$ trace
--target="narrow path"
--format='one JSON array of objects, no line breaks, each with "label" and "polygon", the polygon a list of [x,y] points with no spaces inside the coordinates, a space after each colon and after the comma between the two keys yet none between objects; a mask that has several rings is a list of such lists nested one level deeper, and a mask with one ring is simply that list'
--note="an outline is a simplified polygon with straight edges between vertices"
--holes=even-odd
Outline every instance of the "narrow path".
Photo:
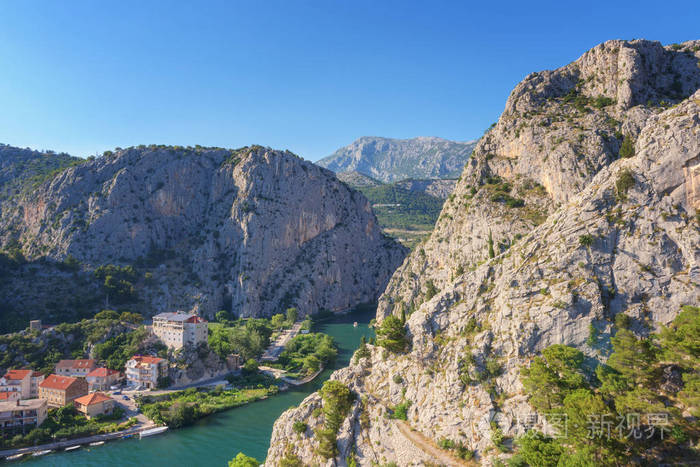
[{"label": "narrow path", "polygon": [[283,331],[280,335],[265,351],[259,361],[275,362],[277,359],[284,349],[287,343],[300,332],[303,322],[299,321],[294,324],[291,329]]},{"label": "narrow path", "polygon": [[413,431],[409,425],[405,422],[397,419],[394,423],[404,437],[430,457],[442,464],[450,466],[469,466],[476,465],[453,456],[449,451],[443,450],[436,446],[433,441],[426,437],[421,433],[417,431]]}]

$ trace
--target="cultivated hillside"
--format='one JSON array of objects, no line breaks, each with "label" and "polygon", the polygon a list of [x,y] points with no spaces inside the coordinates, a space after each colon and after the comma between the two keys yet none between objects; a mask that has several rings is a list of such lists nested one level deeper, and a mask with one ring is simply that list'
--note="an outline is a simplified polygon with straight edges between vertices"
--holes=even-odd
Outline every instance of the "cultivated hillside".
[{"label": "cultivated hillside", "polygon": [[[700,79],[700,40],[663,48],[658,42],[617,40],[603,43],[561,69],[530,74],[514,89],[496,126],[480,140],[430,238],[412,252],[391,280],[377,310],[381,346],[367,345],[349,367],[338,371],[331,377],[349,387],[358,397],[346,400],[337,386],[307,397],[298,408],[286,411],[276,423],[266,465],[297,457],[305,464],[322,463],[331,450],[327,439],[335,435],[336,465],[388,463],[423,465],[430,462],[461,466],[470,458],[486,463],[518,453],[520,465],[555,465],[569,455],[574,465],[611,465],[633,461],[655,463],[674,455],[689,461],[699,434],[691,414],[697,414],[698,355],[677,359],[667,346],[661,358],[650,349],[655,343],[636,340],[670,323],[686,305],[687,339],[696,340],[700,295]],[[546,433],[550,425],[529,415],[553,409],[584,421],[592,413],[658,411],[669,414],[679,436],[635,445],[633,439],[587,440],[582,425],[572,425],[564,440],[541,437],[513,443],[531,427]],[[539,384],[524,387],[520,369],[530,367]],[[328,426],[339,413],[344,418],[335,432],[313,431]],[[581,351],[553,348],[543,360],[538,356],[552,344],[565,344]],[[616,357],[594,374],[592,370],[614,351]],[[403,348],[401,316],[405,316],[407,346]],[[297,435],[293,422],[308,424],[308,429]]]},{"label": "cultivated hillside", "polygon": [[[7,204],[0,219],[0,238],[3,246],[15,252],[20,251],[30,262],[70,260],[65,268],[78,276],[108,263],[120,266],[98,272],[99,280],[104,282],[104,306],[120,305],[149,314],[166,310],[199,308],[206,315],[221,309],[231,309],[239,316],[267,316],[295,305],[303,316],[323,309],[336,311],[376,299],[404,255],[404,248],[382,235],[366,198],[337,180],[334,174],[292,154],[256,146],[238,150],[149,146],[120,150],[67,169]],[[16,299],[23,310],[31,310],[31,296],[20,276],[2,289],[11,302]]]},{"label": "cultivated hillside", "polygon": [[456,142],[434,137],[420,137],[409,139],[396,139],[377,137],[362,137],[347,146],[341,148],[331,155],[319,160],[317,164],[337,172],[355,171],[384,182],[392,182],[409,178],[425,179],[444,178],[454,178],[458,176],[477,142]]}]

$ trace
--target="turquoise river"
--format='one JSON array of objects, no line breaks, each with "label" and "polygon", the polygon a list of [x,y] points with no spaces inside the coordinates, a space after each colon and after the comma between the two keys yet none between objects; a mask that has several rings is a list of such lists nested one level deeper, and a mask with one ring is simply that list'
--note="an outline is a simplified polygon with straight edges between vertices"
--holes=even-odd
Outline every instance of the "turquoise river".
[{"label": "turquoise river", "polygon": [[[274,422],[282,412],[291,406],[297,405],[308,395],[319,388],[335,369],[346,366],[364,334],[368,337],[373,334],[367,323],[374,317],[374,309],[366,309],[329,319],[316,325],[316,330],[333,336],[339,348],[339,355],[333,368],[325,370],[312,382],[279,394],[268,399],[256,402],[202,419],[192,426],[142,440],[132,439],[112,441],[98,447],[89,447],[67,453],[61,452],[19,462],[15,465],[50,466],[214,466],[225,467],[228,461],[241,451],[262,461],[266,455]],[[358,321],[358,327],[353,326],[354,321]]]}]

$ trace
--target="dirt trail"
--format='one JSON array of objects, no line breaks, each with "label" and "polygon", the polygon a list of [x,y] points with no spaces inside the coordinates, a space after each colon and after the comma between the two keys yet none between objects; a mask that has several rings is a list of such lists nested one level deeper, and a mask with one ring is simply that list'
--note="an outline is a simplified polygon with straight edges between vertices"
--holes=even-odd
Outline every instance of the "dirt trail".
[{"label": "dirt trail", "polygon": [[474,464],[452,456],[449,452],[441,449],[435,445],[433,441],[426,437],[421,433],[417,431],[413,431],[407,423],[403,421],[397,420],[395,422],[398,429],[404,437],[438,463],[449,466],[473,466]]}]

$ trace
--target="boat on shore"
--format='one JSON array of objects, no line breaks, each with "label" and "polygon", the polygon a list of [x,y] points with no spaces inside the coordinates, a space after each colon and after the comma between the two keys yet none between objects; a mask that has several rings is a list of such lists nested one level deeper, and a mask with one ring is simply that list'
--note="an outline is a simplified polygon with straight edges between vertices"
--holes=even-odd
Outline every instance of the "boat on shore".
[{"label": "boat on shore", "polygon": [[78,449],[82,446],[80,445],[74,445],[76,446],[71,446],[64,449],[64,451],[69,452],[69,451],[73,451]]},{"label": "boat on shore", "polygon": [[103,441],[96,441],[98,442],[93,442],[88,445],[92,446],[99,446],[104,445],[105,442]]},{"label": "boat on shore", "polygon": [[155,435],[160,434],[168,430],[168,426],[160,426],[162,427],[158,427],[146,430],[140,432],[140,438],[142,438]]},{"label": "boat on shore", "polygon": [[12,455],[6,457],[5,460],[7,461],[11,461],[21,459],[27,453],[20,453]]},{"label": "boat on shore", "polygon": [[32,453],[33,458],[34,457],[37,457],[42,456],[48,454],[52,452],[51,450],[40,450],[42,451],[37,451]]}]

